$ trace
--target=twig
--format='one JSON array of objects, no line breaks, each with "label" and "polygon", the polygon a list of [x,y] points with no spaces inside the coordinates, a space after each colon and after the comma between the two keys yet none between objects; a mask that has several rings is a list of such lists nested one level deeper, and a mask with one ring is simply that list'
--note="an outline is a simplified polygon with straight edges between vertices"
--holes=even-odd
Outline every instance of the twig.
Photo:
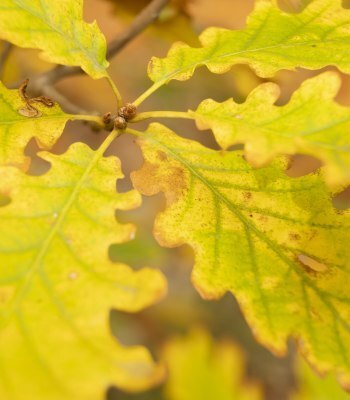
[{"label": "twig", "polygon": [[121,49],[150,25],[157,20],[162,10],[169,2],[169,0],[152,0],[150,4],[143,9],[135,18],[129,27],[123,32],[114,40],[109,44],[107,54],[107,58],[111,58],[121,50]]},{"label": "twig", "polygon": [[[109,44],[107,51],[107,60],[113,57],[131,41],[151,24],[158,18],[162,10],[170,0],[153,0],[150,4],[143,9],[135,18],[128,28]],[[71,67],[59,65],[51,70],[39,76],[30,82],[37,87],[43,87],[43,85],[50,85],[66,77],[74,75],[82,74],[85,72],[79,67]]]},{"label": "twig", "polygon": [[0,57],[0,79],[2,76],[3,72],[6,61],[13,47],[11,43],[7,42],[4,42],[4,47]]},{"label": "twig", "polygon": [[57,102],[65,112],[66,112],[70,114],[80,115],[78,114],[87,115],[91,114],[94,112],[84,110],[84,109],[76,105],[69,100],[52,86],[51,85],[43,88],[42,91],[43,94],[53,100]]}]

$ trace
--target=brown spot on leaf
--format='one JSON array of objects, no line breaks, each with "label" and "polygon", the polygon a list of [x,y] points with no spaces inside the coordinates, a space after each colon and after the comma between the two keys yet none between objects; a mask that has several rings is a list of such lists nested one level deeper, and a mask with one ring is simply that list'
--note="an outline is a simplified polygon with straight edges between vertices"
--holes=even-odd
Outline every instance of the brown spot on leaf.
[{"label": "brown spot on leaf", "polygon": [[243,196],[245,200],[250,200],[252,197],[252,193],[250,192],[243,192]]},{"label": "brown spot on leaf", "polygon": [[159,150],[158,152],[157,150],[157,154],[158,158],[162,161],[166,161],[167,160],[167,156],[165,152]]},{"label": "brown spot on leaf", "polygon": [[289,235],[289,239],[293,241],[296,241],[300,239],[300,235],[298,233],[290,232]]}]

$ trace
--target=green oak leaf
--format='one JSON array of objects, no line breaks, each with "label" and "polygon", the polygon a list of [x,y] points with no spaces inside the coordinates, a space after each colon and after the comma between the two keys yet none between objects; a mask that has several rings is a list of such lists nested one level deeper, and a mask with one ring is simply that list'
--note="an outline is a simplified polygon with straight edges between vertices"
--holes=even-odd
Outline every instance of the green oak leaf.
[{"label": "green oak leaf", "polygon": [[334,369],[343,385],[350,383],[350,296],[348,286],[350,270],[350,211],[340,212],[333,208],[331,197],[320,175],[315,174],[297,178],[288,177],[284,172],[288,161],[279,159],[260,169],[253,169],[238,151],[214,151],[192,141],[181,138],[162,125],[152,124],[145,133],[129,130],[133,134],[138,135],[145,162],[141,170],[133,174],[134,185],[142,193],[149,196],[164,191],[167,201],[167,208],[157,216],[154,230],[155,236],[162,245],[170,247],[188,244],[194,249],[195,263],[192,279],[195,286],[204,298],[218,298],[228,291],[235,295],[258,340],[278,354],[286,353],[288,337],[296,338],[300,350],[321,373]]},{"label": "green oak leaf", "polygon": [[330,184],[346,184],[350,182],[350,109],[342,106],[335,102],[334,98],[340,88],[341,82],[339,75],[334,72],[327,72],[306,81],[302,85],[293,95],[289,103],[281,107],[274,105],[279,95],[279,87],[273,83],[268,83],[258,86],[248,97],[245,103],[237,105],[232,98],[220,104],[210,99],[203,101],[195,112],[189,111],[200,129],[211,128],[219,145],[225,149],[237,143],[245,143],[245,154],[249,162],[254,166],[259,167],[265,164],[278,154],[287,154],[304,153],[321,159],[325,165],[325,177]]},{"label": "green oak leaf", "polygon": [[311,69],[317,69],[330,65],[334,65],[344,72],[350,72],[350,10],[344,9],[341,4],[341,0],[312,0],[308,6],[299,14],[289,14],[282,11],[277,4],[277,0],[256,0],[255,9],[248,19],[246,28],[242,30],[231,30],[219,28],[209,28],[200,35],[201,48],[193,48],[183,43],[175,43],[165,58],[153,58],[149,65],[149,76],[154,83],[156,88],[168,83],[171,79],[186,80],[190,78],[197,67],[206,65],[212,73],[225,73],[235,64],[248,64],[260,77],[271,77],[278,71],[282,69],[294,70],[296,66]]},{"label": "green oak leaf", "polygon": [[83,21],[83,0],[62,0],[58,1],[42,0],[1,0],[0,9],[0,38],[1,38],[21,47],[38,49],[42,51],[41,55],[46,61],[71,66],[79,66],[94,79],[102,78],[107,76],[106,69],[108,65],[106,58],[106,41],[104,36],[100,31],[96,22],[89,24]]},{"label": "green oak leaf", "polygon": [[149,353],[142,347],[125,348],[112,337],[108,322],[109,312],[112,307],[125,311],[135,312],[151,304],[164,294],[165,282],[160,272],[146,268],[134,272],[124,264],[110,262],[107,249],[114,243],[122,243],[133,238],[134,226],[130,224],[119,224],[115,218],[115,209],[126,210],[138,206],[141,198],[136,191],[116,194],[116,179],[122,178],[119,159],[102,155],[115,136],[114,132],[101,148],[95,152],[83,143],[75,143],[63,155],[55,155],[43,152],[40,156],[51,163],[52,167],[49,172],[41,176],[28,176],[15,167],[0,167],[0,193],[12,201],[0,209],[0,398],[8,400],[60,400],[64,398],[78,400],[91,400],[102,399],[108,387],[113,384],[125,390],[135,391],[148,388],[162,377],[162,366],[156,367]]},{"label": "green oak leaf", "polygon": [[69,115],[63,112],[57,104],[52,107],[47,107],[39,103],[35,103],[35,108],[42,114],[38,117],[29,117],[24,115],[22,110],[26,108],[26,104],[19,94],[17,90],[8,90],[0,81],[0,165],[10,164],[24,168],[28,167],[29,162],[29,158],[24,155],[25,147],[34,136],[41,149],[50,149],[55,143],[61,135],[67,121],[71,119],[76,119],[74,115]]}]

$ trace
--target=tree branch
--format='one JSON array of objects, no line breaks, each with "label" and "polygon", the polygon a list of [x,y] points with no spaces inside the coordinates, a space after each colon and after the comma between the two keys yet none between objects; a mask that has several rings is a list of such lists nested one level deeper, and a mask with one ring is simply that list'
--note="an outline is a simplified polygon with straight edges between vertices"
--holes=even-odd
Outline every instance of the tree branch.
[{"label": "tree branch", "polygon": [[135,18],[128,28],[123,32],[114,40],[109,44],[107,54],[108,59],[118,53],[121,49],[138,35],[150,25],[157,20],[162,10],[169,2],[169,0],[152,0],[150,4],[143,9]]}]

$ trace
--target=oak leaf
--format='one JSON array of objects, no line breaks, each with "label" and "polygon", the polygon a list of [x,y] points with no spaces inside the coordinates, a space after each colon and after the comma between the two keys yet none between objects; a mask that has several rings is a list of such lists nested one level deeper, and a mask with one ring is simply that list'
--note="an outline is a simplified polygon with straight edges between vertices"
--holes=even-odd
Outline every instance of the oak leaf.
[{"label": "oak leaf", "polygon": [[141,170],[133,174],[134,185],[142,193],[149,196],[164,191],[167,201],[167,207],[156,219],[154,233],[160,244],[170,247],[188,244],[195,250],[195,265],[191,280],[204,298],[218,298],[228,291],[235,295],[257,339],[278,354],[286,353],[288,337],[296,338],[300,350],[320,372],[334,370],[344,385],[350,383],[350,350],[348,345],[350,338],[350,297],[347,283],[350,271],[350,220],[349,211],[341,212],[333,208],[331,196],[320,174],[313,174],[298,178],[288,177],[285,173],[287,161],[283,159],[275,159],[269,166],[254,170],[246,161],[240,151],[214,151],[192,141],[181,138],[162,125],[152,124],[146,132],[141,134],[139,141],[145,160]]},{"label": "oak leaf", "polygon": [[52,164],[50,171],[42,176],[28,176],[15,167],[0,167],[0,193],[10,198],[10,203],[0,208],[0,398],[8,400],[61,400],[65,398],[91,400],[101,398],[108,387],[113,384],[125,390],[135,391],[148,388],[162,377],[162,368],[155,365],[146,349],[141,347],[125,348],[112,337],[108,323],[108,314],[112,307],[125,311],[134,312],[153,303],[164,294],[165,282],[161,272],[145,268],[135,272],[122,263],[112,263],[108,256],[108,249],[114,243],[122,243],[133,238],[134,226],[130,224],[119,224],[115,218],[115,210],[125,210],[136,207],[141,201],[137,192],[116,193],[116,179],[122,178],[119,159],[112,157],[103,157],[106,145],[95,151],[81,143],[75,143],[63,155],[55,155],[43,152],[39,155]]}]

